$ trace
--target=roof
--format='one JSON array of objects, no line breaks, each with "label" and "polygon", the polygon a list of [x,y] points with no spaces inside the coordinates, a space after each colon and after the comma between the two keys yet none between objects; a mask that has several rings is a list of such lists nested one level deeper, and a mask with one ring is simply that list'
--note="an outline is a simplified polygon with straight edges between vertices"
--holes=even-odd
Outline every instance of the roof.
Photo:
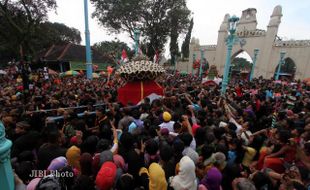
[{"label": "roof", "polygon": [[[36,57],[39,59],[44,59],[47,61],[69,61],[82,62],[86,62],[86,55],[85,46],[75,44],[71,43],[65,43],[67,44],[59,45],[53,45],[49,48],[38,53]],[[110,57],[101,53],[94,49],[90,49],[92,50],[92,62],[97,63],[108,63],[113,64],[114,62],[113,58]]]}]

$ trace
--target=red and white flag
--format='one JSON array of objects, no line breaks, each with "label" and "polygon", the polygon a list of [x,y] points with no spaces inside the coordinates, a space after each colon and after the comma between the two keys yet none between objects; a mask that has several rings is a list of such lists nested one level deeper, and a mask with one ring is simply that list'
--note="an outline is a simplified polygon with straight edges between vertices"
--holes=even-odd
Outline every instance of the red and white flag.
[{"label": "red and white flag", "polygon": [[122,52],[121,58],[121,62],[125,63],[129,60],[128,59],[127,53],[125,49],[123,49]]}]

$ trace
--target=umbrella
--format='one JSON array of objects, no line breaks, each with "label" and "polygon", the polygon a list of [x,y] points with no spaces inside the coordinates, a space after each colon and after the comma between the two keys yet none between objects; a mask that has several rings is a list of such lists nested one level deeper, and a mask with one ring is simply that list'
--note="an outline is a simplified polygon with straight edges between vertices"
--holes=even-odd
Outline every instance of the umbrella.
[{"label": "umbrella", "polygon": [[106,72],[102,71],[98,74],[102,75],[106,75]]},{"label": "umbrella", "polygon": [[6,75],[8,73],[6,71],[2,70],[0,70],[0,75]]},{"label": "umbrella", "polygon": [[65,76],[76,76],[80,74],[79,72],[72,70],[67,71],[65,72]]},{"label": "umbrella", "polygon": [[56,75],[59,74],[55,71],[51,69],[48,69],[48,74],[52,75]]},{"label": "umbrella", "polygon": [[92,73],[92,77],[95,78],[99,78],[99,74],[95,73]]}]

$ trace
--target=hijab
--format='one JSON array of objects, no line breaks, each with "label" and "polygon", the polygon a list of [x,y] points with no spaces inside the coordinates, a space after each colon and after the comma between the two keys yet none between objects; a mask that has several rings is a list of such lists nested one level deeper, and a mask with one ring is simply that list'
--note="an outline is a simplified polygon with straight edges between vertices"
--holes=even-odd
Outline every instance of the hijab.
[{"label": "hijab", "polygon": [[52,160],[50,164],[47,169],[50,170],[54,170],[52,171],[58,170],[64,167],[68,164],[67,161],[67,159],[66,158],[61,156],[62,157],[58,157]]},{"label": "hijab", "polygon": [[165,173],[164,171],[159,164],[156,163],[152,163],[149,168],[149,190],[158,190],[167,189],[167,182],[165,177]]},{"label": "hijab", "polygon": [[68,162],[69,165],[79,170],[80,172],[80,153],[81,153],[79,148],[75,146],[72,146],[67,150],[66,155]]},{"label": "hijab", "polygon": [[201,181],[201,185],[202,184],[209,190],[220,190],[221,188],[222,175],[220,171],[215,167],[211,167],[213,168],[209,169],[207,173]]},{"label": "hijab", "polygon": [[173,189],[176,190],[181,190],[185,189],[190,190],[196,190],[197,188],[197,184],[195,170],[195,165],[193,161],[188,156],[184,156],[180,161],[179,166],[180,164],[180,170],[179,174],[172,179],[171,183],[171,187],[175,188]]},{"label": "hijab", "polygon": [[[140,169],[139,175],[142,176],[144,175],[142,174],[146,174],[145,177],[148,177],[148,184],[149,190],[160,190],[167,189],[167,182],[165,177],[165,173],[164,171],[159,164],[155,163],[152,163],[149,168],[148,170],[144,167]],[[146,183],[145,185],[147,185]]]}]

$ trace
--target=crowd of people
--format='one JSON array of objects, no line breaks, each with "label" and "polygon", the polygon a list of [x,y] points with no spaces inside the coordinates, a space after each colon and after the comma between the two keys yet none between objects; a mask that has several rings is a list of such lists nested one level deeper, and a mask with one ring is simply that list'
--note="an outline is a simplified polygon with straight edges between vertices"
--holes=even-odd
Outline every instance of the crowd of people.
[{"label": "crowd of people", "polygon": [[114,74],[109,80],[105,78],[89,81],[83,76],[61,78],[57,76],[51,76],[47,79],[37,74],[29,83],[29,90],[25,90],[18,75],[14,72],[0,77],[0,116],[8,139],[12,140],[11,160],[15,175],[16,189],[39,190],[62,190],[66,189],[79,190],[140,190],[144,189],[157,190],[266,190],[270,189],[291,190],[305,190],[310,188],[310,94],[309,87],[301,81],[280,82],[269,79],[258,78],[250,82],[246,80],[237,80],[230,84],[225,95],[221,95],[219,86],[202,84],[200,79],[191,75],[167,74],[156,80],[165,90],[162,98],[151,101],[146,97],[140,105],[121,105],[117,100],[117,89],[126,82]]}]

